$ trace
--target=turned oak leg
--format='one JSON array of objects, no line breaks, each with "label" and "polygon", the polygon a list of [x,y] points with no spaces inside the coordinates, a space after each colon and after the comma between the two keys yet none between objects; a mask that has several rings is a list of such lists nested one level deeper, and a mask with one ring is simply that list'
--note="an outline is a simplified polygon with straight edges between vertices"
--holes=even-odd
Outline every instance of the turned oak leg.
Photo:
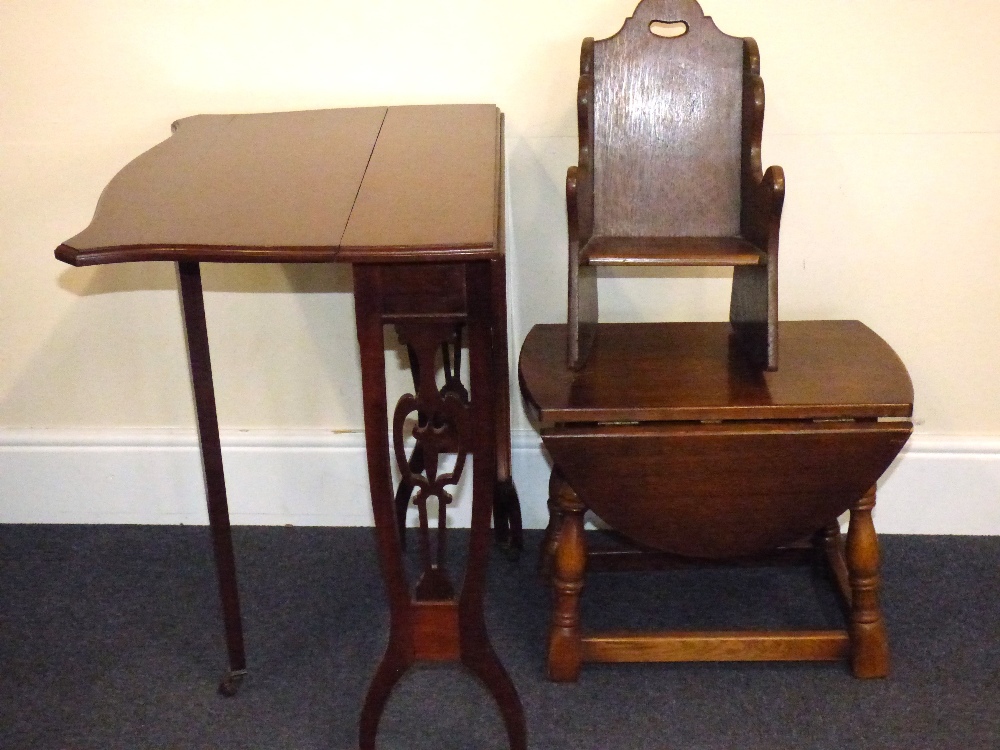
[{"label": "turned oak leg", "polygon": [[839,520],[836,519],[815,533],[813,541],[815,552],[816,550],[818,560],[828,562],[836,557],[841,548],[842,538]]},{"label": "turned oak leg", "polygon": [[845,558],[845,548],[844,539],[840,529],[840,521],[836,519],[817,532],[814,538],[814,550],[816,557],[815,566],[821,569],[828,579],[833,584],[842,612],[849,622],[852,615],[851,603],[852,599],[852,592],[848,570]]},{"label": "turned oak leg", "polygon": [[852,648],[852,669],[855,676],[861,678],[886,677],[889,670],[889,659],[887,635],[878,600],[879,580],[879,557],[878,544],[871,513],[875,505],[875,489],[874,485],[851,509],[846,545],[846,559],[852,596],[851,603],[850,633]]},{"label": "turned oak leg", "polygon": [[558,512],[561,518],[554,559],[553,590],[553,612],[549,635],[548,676],[550,680],[558,682],[572,682],[578,679],[582,658],[579,606],[586,565],[586,544],[584,534],[584,515],[586,508],[569,485],[560,481],[557,494]]},{"label": "turned oak leg", "polygon": [[208,510],[225,630],[230,670],[221,681],[218,691],[227,696],[235,695],[246,674],[246,664],[235,565],[219,435],[199,264],[195,262],[178,262],[177,268],[198,427]]},{"label": "turned oak leg", "polygon": [[563,517],[558,507],[558,494],[561,486],[565,483],[557,469],[553,468],[550,475],[547,504],[549,519],[540,548],[538,563],[538,571],[539,575],[547,578],[551,576],[555,554],[559,544],[561,525]]}]

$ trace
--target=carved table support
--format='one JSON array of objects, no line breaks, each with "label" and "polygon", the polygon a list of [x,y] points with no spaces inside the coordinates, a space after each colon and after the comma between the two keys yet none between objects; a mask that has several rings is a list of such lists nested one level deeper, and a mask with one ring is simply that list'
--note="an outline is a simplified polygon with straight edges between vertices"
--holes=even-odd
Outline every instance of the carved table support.
[{"label": "carved table support", "polygon": [[[523,713],[515,688],[489,643],[483,611],[486,567],[490,544],[490,523],[497,480],[497,443],[495,427],[499,370],[495,365],[494,307],[490,292],[493,264],[485,262],[431,264],[354,264],[356,322],[361,354],[367,456],[378,548],[390,606],[390,634],[388,647],[369,688],[361,716],[359,733],[361,750],[373,749],[379,721],[392,689],[408,668],[418,661],[459,661],[482,681],[498,703],[512,750],[522,750],[527,746]],[[420,515],[419,541],[422,572],[412,595],[402,556],[398,495],[392,485],[389,445],[383,326],[393,324],[410,355],[416,393],[401,396],[392,415],[392,451],[409,495],[413,490]],[[458,483],[469,456],[473,458],[472,516],[469,547],[462,587],[457,597],[446,567],[446,509],[452,498],[448,488]],[[458,349],[461,329],[468,335],[470,396],[436,383],[436,352]],[[413,435],[420,458],[407,457],[404,450],[406,419],[417,414]],[[436,536],[432,543],[427,501],[435,497],[439,503]],[[456,453],[456,463],[450,472],[438,473],[438,460],[441,453]]]},{"label": "carved table support", "polygon": [[[464,388],[459,392],[447,383],[439,389],[436,382],[436,352],[440,349],[446,352],[452,347],[460,350],[461,327],[450,321],[418,321],[396,322],[397,335],[409,352],[416,395],[407,394],[399,399],[393,417],[392,438],[396,463],[401,475],[401,486],[416,488],[417,492],[413,500],[418,509],[420,547],[423,571],[415,591],[417,600],[450,600],[455,591],[446,573],[447,508],[453,498],[446,488],[458,484],[464,468],[467,453],[469,401]],[[414,461],[407,459],[404,448],[404,431],[406,419],[415,412],[418,416],[417,423],[413,428],[414,453],[420,456],[420,470],[414,470]],[[436,497],[438,506],[436,550],[432,550],[428,512],[428,500]],[[456,462],[451,472],[438,475],[439,457],[444,453],[456,454]]]},{"label": "carved table support", "polygon": [[[493,512],[495,541],[507,557],[516,558],[523,549],[523,533],[519,499],[512,479],[511,462],[509,388],[497,388],[494,418],[496,431],[496,481]],[[503,257],[490,261],[494,323],[493,338],[494,365],[499,373],[508,373],[508,361],[506,319],[505,263]],[[409,475],[422,473],[425,469],[423,446],[417,441],[406,463],[407,469],[396,491],[394,504],[401,545],[406,549],[406,515],[415,486],[409,479]],[[462,327],[458,325],[454,340],[444,341],[441,345],[442,362],[445,382],[439,390],[442,396],[452,392],[464,402],[468,401],[468,390],[461,381]],[[415,352],[407,345],[412,379],[416,390],[420,376]],[[422,425],[423,415],[418,415],[418,423]]]},{"label": "carved table support", "polygon": [[[428,425],[428,409],[447,403],[451,412],[468,403],[469,395],[460,378],[463,325],[444,322],[442,330],[434,332],[425,330],[423,326],[402,323],[395,325],[400,342],[406,346],[415,393],[420,394],[412,404],[417,407],[417,425],[414,431],[414,438],[423,435],[426,439],[416,439],[412,454],[407,459],[402,443],[402,422],[394,428],[395,454],[401,477],[395,496],[396,517],[402,548],[406,548],[406,514],[414,489],[421,487],[413,501],[418,508],[422,540],[427,538],[426,500],[432,496],[440,496],[435,492],[430,492],[420,476],[426,471],[431,482],[435,482],[438,456],[441,452],[456,453],[454,430],[450,431],[441,445],[433,445],[434,430],[448,427],[439,417],[437,425]],[[435,352],[439,346],[442,355],[445,383],[438,389],[436,382],[436,363]],[[456,484],[462,472],[459,466],[452,482],[447,484]],[[410,415],[408,411],[400,414],[401,420]],[[446,503],[439,505],[443,514]],[[458,459],[464,461],[464,454]]]},{"label": "carved table support", "polygon": [[200,448],[203,465],[207,504],[222,607],[230,671],[223,677],[219,687],[220,693],[227,696],[235,695],[247,673],[234,557],[218,426],[199,263],[195,262],[177,262],[177,268],[198,426]]}]

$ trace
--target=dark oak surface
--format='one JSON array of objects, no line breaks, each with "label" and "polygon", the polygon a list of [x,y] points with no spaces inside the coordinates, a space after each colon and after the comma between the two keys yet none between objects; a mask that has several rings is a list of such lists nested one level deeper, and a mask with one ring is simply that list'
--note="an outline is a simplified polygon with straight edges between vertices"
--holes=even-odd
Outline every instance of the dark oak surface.
[{"label": "dark oak surface", "polygon": [[590,241],[584,251],[587,264],[594,265],[727,266],[764,265],[766,258],[763,253],[749,242],[737,237],[596,237]]},{"label": "dark oak surface", "polygon": [[[740,220],[740,168],[743,67],[743,39],[726,35],[689,0],[648,0],[640,4],[615,36],[594,42],[594,236],[738,236]],[[650,22],[685,20],[689,29],[682,36],[666,39],[650,32]]]},{"label": "dark oak surface", "polygon": [[[784,176],[779,166],[763,171],[760,152],[765,100],[756,41],[723,34],[694,0],[642,0],[617,34],[603,40],[583,40],[577,94],[579,145],[578,165],[568,169],[566,184],[569,264],[566,359],[570,369],[585,367],[598,318],[596,265],[684,266],[719,265],[734,266],[730,319],[745,351],[757,369],[775,370],[778,366],[777,305],[777,272],[779,228],[784,195]],[[657,24],[669,24],[681,33],[666,38],[656,33]]]},{"label": "dark oak surface", "polygon": [[178,120],[173,136],[131,162],[114,177],[102,195],[90,227],[58,247],[56,257],[75,266],[148,260],[232,262],[433,261],[444,251],[461,251],[463,257],[492,258],[503,252],[497,238],[499,111],[494,105],[423,105],[235,115],[201,115]]},{"label": "dark oak surface", "polygon": [[858,321],[787,321],[779,324],[783,366],[775,372],[759,372],[733,344],[728,323],[679,323],[601,324],[587,367],[577,373],[564,367],[565,325],[540,325],[533,328],[523,344],[519,365],[522,392],[544,425],[552,423],[675,420],[852,418],[905,417],[912,415],[912,383],[900,359],[880,337]]},{"label": "dark oak surface", "polygon": [[[782,368],[764,373],[751,363],[727,323],[600,324],[588,360],[580,372],[566,369],[562,354],[566,325],[534,326],[522,348],[518,369],[523,397],[539,419],[542,440],[554,464],[549,489],[550,522],[543,545],[541,569],[552,576],[553,608],[549,635],[548,674],[555,681],[576,681],[583,661],[826,660],[849,657],[856,677],[884,677],[889,671],[889,646],[879,606],[878,543],[870,513],[875,503],[875,484],[910,437],[913,390],[906,369],[887,343],[858,321],[802,321],[781,323]],[[823,556],[845,607],[846,627],[824,631],[734,631],[588,632],[581,622],[580,601],[590,560],[582,517],[590,510],[638,549],[632,556],[604,555],[598,559],[605,569],[620,562],[633,571],[640,554],[649,562],[675,559],[747,562],[766,559],[772,551],[781,559],[802,539],[811,539],[816,560]],[[840,537],[838,516],[850,510],[850,526],[846,541]]]},{"label": "dark oak surface", "polygon": [[908,439],[913,426],[908,422],[840,421],[815,422],[762,420],[708,424],[688,422],[554,428],[543,432],[544,444],[556,466],[571,482],[580,499],[604,521],[630,539],[657,550],[699,558],[732,558],[762,553],[806,537],[846,511],[875,484]]},{"label": "dark oak surface", "polygon": [[[858,677],[884,676],[888,670],[888,645],[878,605],[878,551],[871,515],[875,483],[910,436],[913,391],[906,369],[888,345],[857,321],[778,322],[778,249],[785,176],[780,168],[761,169],[764,93],[757,42],[724,35],[694,0],[642,0],[617,34],[605,40],[583,40],[577,94],[579,161],[567,171],[568,268],[567,325],[535,326],[525,340],[519,360],[520,391],[537,420],[553,466],[549,489],[550,518],[540,568],[552,575],[553,603],[547,667],[551,680],[575,681],[583,661],[656,661],[754,659],[833,659],[849,655]],[[758,631],[584,634],[579,608],[588,560],[583,519],[589,509],[644,552],[716,560],[758,557],[807,536],[826,553],[848,608],[847,630],[762,633]],[[728,265],[734,267],[729,323],[598,323],[597,265]],[[837,516],[850,509],[852,521],[846,544],[834,532]]]}]

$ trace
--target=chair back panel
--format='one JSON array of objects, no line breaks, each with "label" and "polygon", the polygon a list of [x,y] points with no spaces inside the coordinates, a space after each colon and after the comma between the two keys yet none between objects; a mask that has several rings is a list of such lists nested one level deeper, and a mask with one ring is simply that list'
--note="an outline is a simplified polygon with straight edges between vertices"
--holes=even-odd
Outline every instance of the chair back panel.
[{"label": "chair back panel", "polygon": [[[594,42],[593,85],[594,235],[632,237],[738,236],[740,232],[740,198],[744,40],[722,33],[694,0],[643,0],[615,36]],[[668,23],[681,30],[686,25],[685,34],[669,38],[657,34],[652,29]]]}]

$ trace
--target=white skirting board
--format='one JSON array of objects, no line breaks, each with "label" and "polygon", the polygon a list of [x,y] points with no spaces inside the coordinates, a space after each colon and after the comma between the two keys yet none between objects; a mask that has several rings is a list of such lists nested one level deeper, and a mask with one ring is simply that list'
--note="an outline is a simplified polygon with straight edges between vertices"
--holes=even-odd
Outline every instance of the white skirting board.
[{"label": "white skirting board", "polygon": [[[0,523],[207,524],[202,473],[193,430],[6,430],[0,430]],[[363,434],[357,432],[233,430],[221,433],[231,517],[234,524],[266,525],[363,526],[372,524]],[[880,483],[875,522],[881,533],[1000,535],[1000,437],[914,436]],[[548,518],[545,505],[549,465],[535,432],[521,429],[513,434],[513,468],[526,528],[543,528]],[[470,513],[469,482],[463,481],[449,514],[449,525],[467,527]]]}]

